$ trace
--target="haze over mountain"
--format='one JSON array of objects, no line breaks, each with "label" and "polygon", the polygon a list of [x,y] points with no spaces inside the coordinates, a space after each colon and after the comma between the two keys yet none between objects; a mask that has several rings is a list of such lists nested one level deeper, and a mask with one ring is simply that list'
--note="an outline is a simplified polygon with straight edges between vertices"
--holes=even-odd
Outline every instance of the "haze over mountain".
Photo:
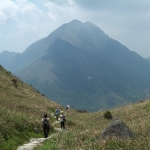
[{"label": "haze over mountain", "polygon": [[149,57],[145,59],[148,60],[146,61],[150,62],[150,57]]},{"label": "haze over mountain", "polygon": [[0,54],[0,63],[8,70],[12,72],[27,83],[32,85],[42,93],[54,101],[64,105],[70,104],[73,107],[77,109],[85,109],[91,111],[113,107],[137,101],[149,97],[150,81],[150,63],[136,53],[131,51],[126,47],[117,41],[111,38],[102,31],[101,29],[90,22],[83,23],[77,20],[70,21],[70,23],[64,24],[46,37],[30,45],[23,53],[19,54],[4,52]]}]

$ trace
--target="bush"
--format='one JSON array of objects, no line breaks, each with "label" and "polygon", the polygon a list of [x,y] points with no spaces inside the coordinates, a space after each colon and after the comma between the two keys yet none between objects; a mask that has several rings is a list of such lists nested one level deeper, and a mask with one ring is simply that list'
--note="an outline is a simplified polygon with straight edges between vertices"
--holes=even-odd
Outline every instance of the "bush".
[{"label": "bush", "polygon": [[112,119],[112,115],[110,111],[106,111],[104,114],[104,118],[107,119]]},{"label": "bush", "polygon": [[17,86],[17,80],[18,82],[17,78],[13,78],[12,81],[14,84],[16,88]]},{"label": "bush", "polygon": [[76,125],[73,121],[67,120],[67,123],[66,121],[67,126],[76,126]]},{"label": "bush", "polygon": [[83,113],[87,113],[89,111],[85,110],[76,110],[76,112]]}]

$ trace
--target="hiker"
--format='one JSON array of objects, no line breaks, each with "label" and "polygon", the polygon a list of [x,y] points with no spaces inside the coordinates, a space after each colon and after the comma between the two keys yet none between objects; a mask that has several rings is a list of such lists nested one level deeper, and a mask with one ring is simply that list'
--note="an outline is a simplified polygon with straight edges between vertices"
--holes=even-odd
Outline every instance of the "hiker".
[{"label": "hiker", "polygon": [[67,111],[70,106],[68,105],[67,105],[66,108]]},{"label": "hiker", "polygon": [[61,129],[65,129],[65,126],[66,118],[62,110],[60,117]]},{"label": "hiker", "polygon": [[55,111],[56,119],[58,122],[58,116],[59,118],[60,111],[59,107],[57,107]]},{"label": "hiker", "polygon": [[49,118],[47,118],[47,114],[45,112],[44,117],[42,120],[42,126],[44,134],[44,137],[47,138],[49,134],[50,127]]}]

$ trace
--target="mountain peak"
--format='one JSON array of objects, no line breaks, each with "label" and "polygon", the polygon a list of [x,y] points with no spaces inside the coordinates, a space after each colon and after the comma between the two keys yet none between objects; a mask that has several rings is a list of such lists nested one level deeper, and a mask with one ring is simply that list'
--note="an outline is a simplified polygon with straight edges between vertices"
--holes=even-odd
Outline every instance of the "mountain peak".
[{"label": "mountain peak", "polygon": [[72,24],[76,23],[83,24],[82,22],[76,19],[73,20],[69,23],[74,23]]},{"label": "mountain peak", "polygon": [[72,107],[80,109],[84,109],[92,111],[121,105],[131,101],[133,102],[142,98],[146,98],[150,93],[150,64],[145,60],[136,54],[132,52],[118,42],[110,38],[97,26],[90,22],[83,23],[75,19],[68,23],[62,25],[47,37],[38,41],[31,45],[25,53],[12,57],[5,57],[0,54],[0,63],[10,71],[14,73],[21,78],[27,83],[32,85],[48,97],[64,105],[71,103]]},{"label": "mountain peak", "polygon": [[[57,29],[49,35],[49,37],[53,37],[53,39],[61,38],[62,39],[69,42],[70,43],[77,47],[82,49],[84,45],[87,45],[84,43],[88,43],[88,49],[93,49],[93,46],[95,50],[98,50],[100,46],[104,44],[103,40],[109,39],[109,36],[104,33],[100,28],[89,21],[88,21],[84,23],[76,19],[75,19],[68,23],[66,23],[64,24]],[[51,40],[49,39],[49,41],[53,41]]]}]

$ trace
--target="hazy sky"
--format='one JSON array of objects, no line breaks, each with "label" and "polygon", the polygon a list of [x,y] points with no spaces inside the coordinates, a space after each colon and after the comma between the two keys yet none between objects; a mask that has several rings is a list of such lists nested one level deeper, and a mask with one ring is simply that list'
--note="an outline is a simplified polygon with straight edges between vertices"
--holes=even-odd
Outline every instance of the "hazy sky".
[{"label": "hazy sky", "polygon": [[93,23],[103,30],[107,35],[123,44],[131,50],[136,52],[144,57],[150,57],[150,0],[0,0],[0,52],[5,50],[17,52],[23,52],[29,45],[38,40],[49,35],[53,31],[63,24],[72,21],[73,19],[77,19],[83,22],[89,21]]}]

